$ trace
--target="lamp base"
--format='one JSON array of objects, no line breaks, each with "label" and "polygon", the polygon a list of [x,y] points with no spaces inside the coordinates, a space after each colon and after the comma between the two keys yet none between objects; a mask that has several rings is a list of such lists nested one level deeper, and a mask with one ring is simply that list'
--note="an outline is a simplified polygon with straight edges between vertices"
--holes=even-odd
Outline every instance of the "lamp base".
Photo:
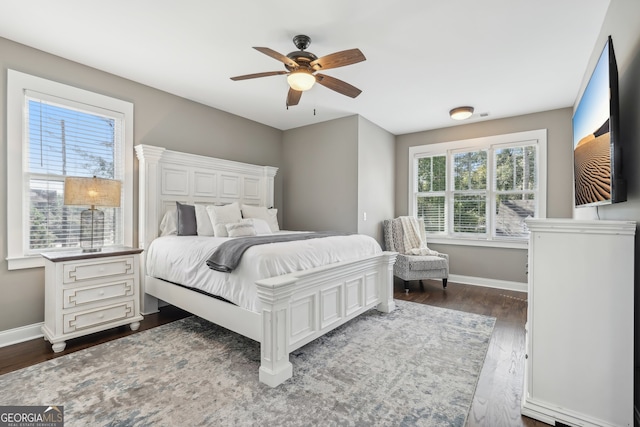
[{"label": "lamp base", "polygon": [[81,212],[80,246],[83,252],[100,252],[104,242],[104,212],[93,208]]}]

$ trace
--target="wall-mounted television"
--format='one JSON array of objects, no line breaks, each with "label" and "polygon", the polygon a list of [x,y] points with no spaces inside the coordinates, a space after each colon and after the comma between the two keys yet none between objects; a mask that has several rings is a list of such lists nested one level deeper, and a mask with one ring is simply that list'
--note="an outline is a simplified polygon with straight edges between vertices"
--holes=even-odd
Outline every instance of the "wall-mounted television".
[{"label": "wall-mounted television", "polygon": [[575,207],[602,205],[626,201],[626,183],[622,174],[622,149],[620,143],[618,80],[617,66],[611,37],[609,36],[585,89],[577,102],[573,118],[573,145],[575,200]]}]

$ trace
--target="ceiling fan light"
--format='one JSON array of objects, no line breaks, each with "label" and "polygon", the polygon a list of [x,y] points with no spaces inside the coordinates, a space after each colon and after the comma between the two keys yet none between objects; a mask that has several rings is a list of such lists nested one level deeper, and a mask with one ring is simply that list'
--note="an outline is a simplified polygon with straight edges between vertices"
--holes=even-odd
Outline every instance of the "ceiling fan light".
[{"label": "ceiling fan light", "polygon": [[474,108],[469,106],[462,106],[464,107],[459,107],[452,109],[449,113],[451,118],[455,120],[463,120],[467,119],[472,116],[473,112],[474,112]]},{"label": "ceiling fan light", "polygon": [[310,71],[300,69],[291,73],[287,77],[287,81],[290,87],[294,90],[300,91],[304,91],[309,90],[313,86],[316,81],[315,77]]}]

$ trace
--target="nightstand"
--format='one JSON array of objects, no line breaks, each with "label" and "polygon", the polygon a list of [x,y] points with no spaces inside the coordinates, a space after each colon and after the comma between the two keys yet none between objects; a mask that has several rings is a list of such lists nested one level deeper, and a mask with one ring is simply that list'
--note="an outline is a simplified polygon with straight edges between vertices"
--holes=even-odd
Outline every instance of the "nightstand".
[{"label": "nightstand", "polygon": [[137,330],[143,317],[140,314],[139,255],[143,249],[123,247],[104,248],[99,252],[84,253],[79,250],[71,252],[53,252],[41,254],[45,259],[45,319],[42,331],[46,339],[51,343],[54,352],[62,352],[66,345],[66,340],[123,325],[130,324],[131,330]]}]

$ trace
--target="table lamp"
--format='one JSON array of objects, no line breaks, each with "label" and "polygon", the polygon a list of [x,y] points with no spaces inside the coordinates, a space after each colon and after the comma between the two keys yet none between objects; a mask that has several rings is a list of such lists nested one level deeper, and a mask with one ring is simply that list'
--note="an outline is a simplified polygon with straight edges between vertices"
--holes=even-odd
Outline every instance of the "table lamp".
[{"label": "table lamp", "polygon": [[99,178],[93,177],[66,177],[64,188],[64,205],[88,205],[90,208],[81,212],[80,246],[84,252],[99,252],[104,244],[104,213],[96,208],[96,206],[111,207],[119,207],[121,198],[121,182],[117,180]]}]

